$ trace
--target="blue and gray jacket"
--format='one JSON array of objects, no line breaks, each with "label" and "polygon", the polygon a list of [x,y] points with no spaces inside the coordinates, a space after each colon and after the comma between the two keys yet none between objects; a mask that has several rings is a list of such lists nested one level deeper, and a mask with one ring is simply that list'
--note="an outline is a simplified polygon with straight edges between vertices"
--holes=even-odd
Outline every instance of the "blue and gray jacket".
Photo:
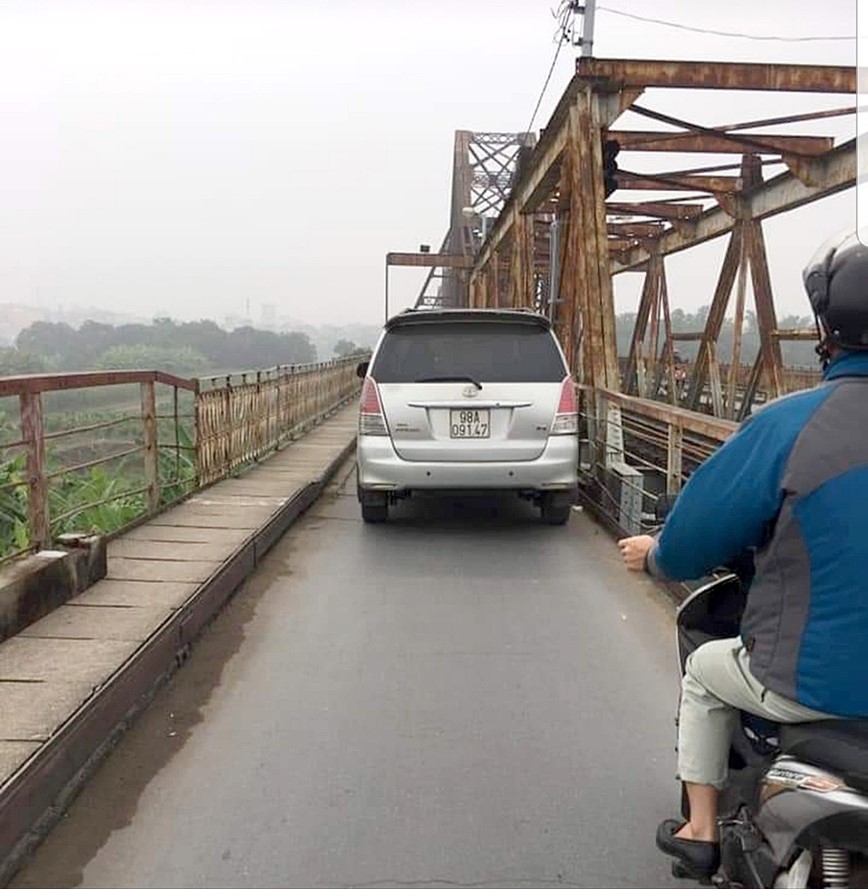
[{"label": "blue and gray jacket", "polygon": [[752,673],[764,686],[807,707],[842,716],[868,716],[868,353],[846,353],[831,363],[820,386],[775,400],[753,415],[713,456],[694,472],[678,498],[649,557],[649,570],[674,580],[696,579],[731,560],[746,548],[757,548],[755,577],[751,584],[741,630]]}]

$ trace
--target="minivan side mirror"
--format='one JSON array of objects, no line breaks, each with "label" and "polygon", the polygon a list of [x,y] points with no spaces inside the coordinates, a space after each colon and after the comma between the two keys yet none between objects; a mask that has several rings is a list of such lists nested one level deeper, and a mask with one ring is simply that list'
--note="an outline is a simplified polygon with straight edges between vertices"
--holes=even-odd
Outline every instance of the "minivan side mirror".
[{"label": "minivan side mirror", "polygon": [[655,506],[655,519],[659,522],[664,522],[674,506],[677,498],[677,494],[659,494]]},{"label": "minivan side mirror", "polygon": [[363,361],[357,365],[356,373],[359,378],[364,379],[367,375],[370,363],[369,361]]}]

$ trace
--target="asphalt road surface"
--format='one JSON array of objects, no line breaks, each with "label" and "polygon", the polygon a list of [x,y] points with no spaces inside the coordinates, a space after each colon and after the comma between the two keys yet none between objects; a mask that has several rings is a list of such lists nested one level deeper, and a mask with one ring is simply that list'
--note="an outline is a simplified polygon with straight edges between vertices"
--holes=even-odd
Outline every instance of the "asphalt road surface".
[{"label": "asphalt road surface", "polygon": [[507,498],[464,503],[443,500],[402,505],[385,526],[364,526],[359,517],[352,476],[346,474],[274,550],[261,570],[212,624],[188,661],[136,722],[12,886],[167,887],[447,887],[666,886],[676,884],[652,840],[657,821],[676,813],[679,792],[674,779],[674,713],[677,695],[672,607],[647,579],[626,574],[612,540],[578,511],[566,528],[543,526],[530,507]]}]

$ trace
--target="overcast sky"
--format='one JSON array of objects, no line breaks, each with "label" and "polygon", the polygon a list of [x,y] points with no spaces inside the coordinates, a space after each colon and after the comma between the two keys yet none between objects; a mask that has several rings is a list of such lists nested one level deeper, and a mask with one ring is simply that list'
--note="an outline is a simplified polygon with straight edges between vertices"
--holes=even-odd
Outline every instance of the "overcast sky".
[{"label": "overcast sky", "polygon": [[[526,128],[555,50],[552,0],[123,0],[0,0],[0,301],[46,306],[93,306],[151,317],[162,313],[190,319],[243,314],[248,300],[255,319],[263,303],[274,303],[279,314],[312,323],[381,321],[384,253],[440,243],[447,224],[454,130],[519,131]],[[856,44],[852,42],[759,42],[691,33],[626,19],[602,7],[597,13],[596,56],[855,64]],[[608,0],[602,6],[704,28],[780,36],[854,35],[857,0]],[[808,311],[799,283],[800,265],[831,232],[855,223],[855,197],[851,191],[766,225],[779,313]],[[849,98],[693,96],[656,94],[645,103],[709,125],[806,108],[849,104]],[[723,243],[670,259],[670,289],[674,305],[692,309],[709,301]],[[564,46],[534,128],[542,128],[573,73],[577,49]],[[418,271],[393,270],[394,308],[414,301],[419,284]],[[856,132],[853,118],[811,125],[817,131],[848,137]],[[617,287],[619,308],[633,308],[637,275]]]}]

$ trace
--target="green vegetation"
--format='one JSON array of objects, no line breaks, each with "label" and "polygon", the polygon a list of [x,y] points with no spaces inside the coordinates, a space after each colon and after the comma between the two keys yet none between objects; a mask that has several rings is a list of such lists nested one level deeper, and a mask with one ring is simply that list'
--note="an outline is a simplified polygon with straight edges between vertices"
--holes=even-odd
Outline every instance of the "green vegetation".
[{"label": "green vegetation", "polygon": [[[97,531],[106,534],[119,530],[144,514],[146,507],[144,466],[141,453],[135,453],[94,466],[52,478],[49,489],[49,509],[53,534]],[[26,458],[23,451],[0,461],[0,559],[29,546]],[[169,504],[193,490],[195,483],[194,441],[188,421],[179,422],[176,441],[174,420],[164,420],[159,423],[158,438],[161,443],[159,458],[159,477],[161,488],[161,505]],[[47,455],[47,471],[49,475],[78,462],[88,462],[141,444],[141,433],[132,434],[125,424],[108,430],[102,439],[64,451],[60,447],[50,448]],[[113,411],[64,416],[61,426],[71,428],[112,418]],[[3,440],[11,440],[16,433],[7,416],[0,413],[0,430]],[[135,426],[139,422],[136,416],[131,423]]]},{"label": "green vegetation", "polygon": [[134,324],[115,326],[88,321],[76,329],[65,323],[37,322],[18,333],[15,348],[0,349],[0,375],[54,371],[69,371],[119,369],[156,369],[192,376],[232,370],[241,370],[286,364],[310,363],[316,360],[316,349],[306,333],[276,333],[245,326],[228,332],[211,321],[181,322],[162,317],[150,325]]},{"label": "green vegetation", "polygon": [[201,375],[212,369],[204,356],[189,346],[171,347],[142,344],[134,345],[115,345],[108,348],[95,363],[96,370],[120,370],[157,369],[168,372],[193,376]]},{"label": "green vegetation", "polygon": [[[796,367],[817,367],[817,360],[813,342],[781,342],[784,365]],[[695,332],[704,330],[710,307],[704,306],[694,313],[688,313],[676,308],[670,313],[673,332]],[[759,350],[759,330],[755,313],[747,311],[742,336],[741,364],[752,364]],[[624,312],[616,317],[616,330],[619,355],[624,356],[628,355],[636,314]],[[718,361],[729,363],[732,354],[734,327],[733,320],[729,318],[724,321],[717,347]],[[783,329],[811,329],[814,323],[812,318],[792,315],[778,319],[778,328]],[[675,349],[684,360],[692,360],[697,354],[698,342],[678,342]],[[663,335],[661,323],[661,343]]]},{"label": "green vegetation", "polygon": [[[158,369],[186,376],[204,376],[285,364],[302,364],[317,360],[317,351],[308,332],[279,333],[246,327],[227,332],[211,321],[181,323],[163,318],[149,325],[133,324],[114,326],[88,321],[76,329],[62,323],[37,322],[19,333],[14,347],[0,347],[0,376],[55,371],[123,369]],[[324,356],[345,357],[370,349],[365,330],[359,328],[358,332],[332,331],[339,338],[321,344]],[[785,365],[814,367],[816,361],[812,343],[804,342],[782,342]],[[672,311],[672,327],[675,332],[702,331],[710,309],[706,305],[693,313],[677,309]],[[742,340],[742,363],[751,364],[759,348],[758,326],[753,312],[747,312]],[[635,319],[635,313],[623,313],[617,316],[618,353],[627,355]],[[733,322],[726,318],[718,344],[718,359],[727,363],[732,350]],[[813,327],[813,320],[807,317],[789,316],[778,320],[781,329]],[[678,352],[686,359],[694,358],[697,347],[695,342],[679,343]]]},{"label": "green vegetation", "polygon": [[10,552],[22,549],[28,545],[27,502],[27,489],[21,484],[26,479],[24,454],[0,463],[0,557]]},{"label": "green vegetation", "polygon": [[334,358],[343,358],[359,354],[364,354],[369,351],[367,347],[359,345],[351,341],[345,339],[341,339],[334,345]]}]

